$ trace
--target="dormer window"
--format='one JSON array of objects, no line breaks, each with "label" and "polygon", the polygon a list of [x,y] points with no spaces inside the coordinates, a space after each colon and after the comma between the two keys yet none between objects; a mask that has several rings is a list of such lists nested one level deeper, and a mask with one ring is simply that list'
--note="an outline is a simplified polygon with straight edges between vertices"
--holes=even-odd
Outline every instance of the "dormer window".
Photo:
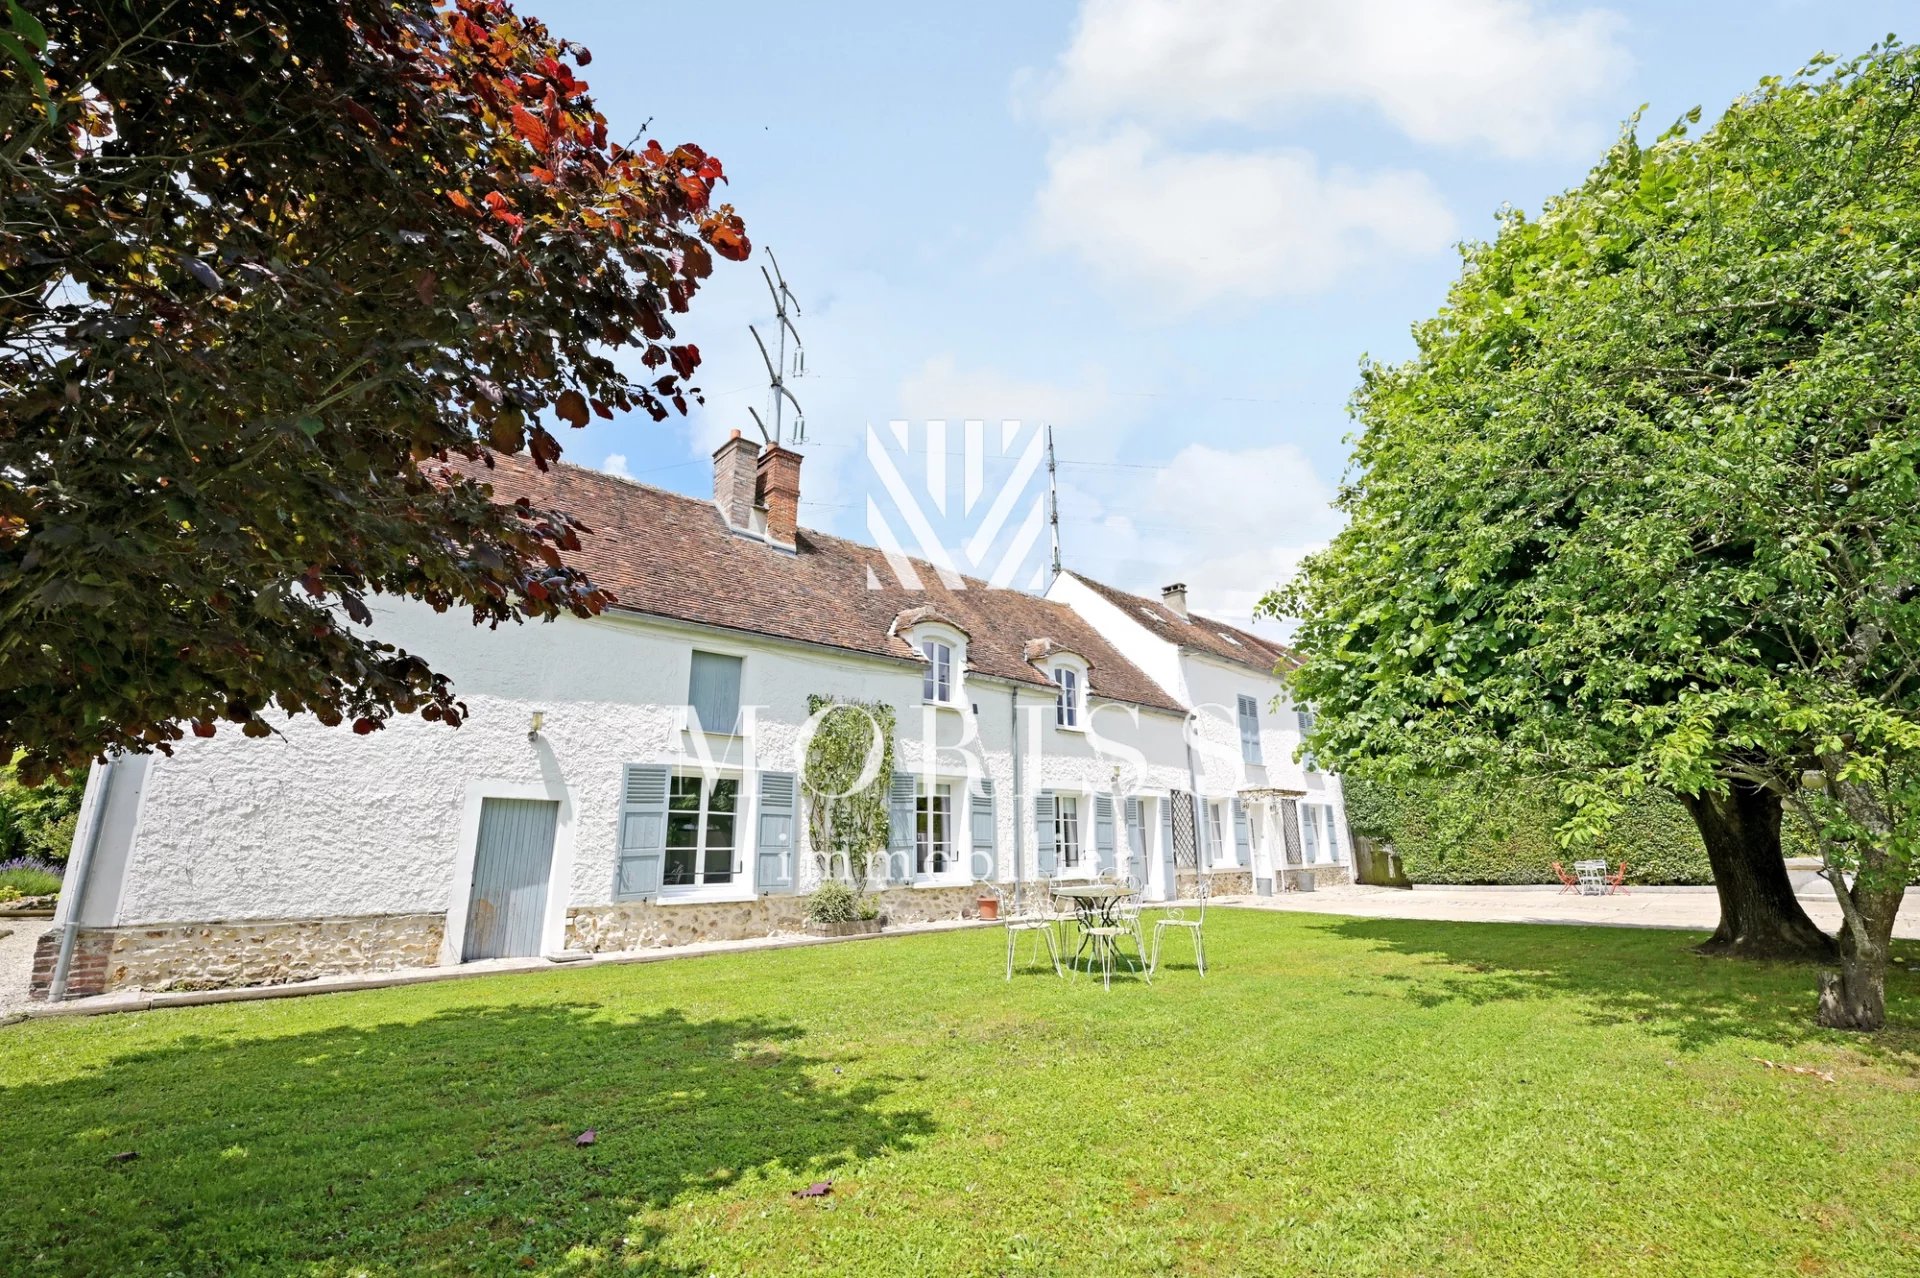
[{"label": "dormer window", "polygon": [[1057,726],[1076,729],[1080,726],[1082,685],[1079,671],[1072,667],[1062,665],[1054,667],[1053,678],[1057,686],[1056,713]]},{"label": "dormer window", "polygon": [[953,698],[952,674],[953,662],[953,647],[940,639],[928,638],[922,641],[921,650],[927,664],[923,672],[923,697],[926,701],[941,704],[950,704]]}]

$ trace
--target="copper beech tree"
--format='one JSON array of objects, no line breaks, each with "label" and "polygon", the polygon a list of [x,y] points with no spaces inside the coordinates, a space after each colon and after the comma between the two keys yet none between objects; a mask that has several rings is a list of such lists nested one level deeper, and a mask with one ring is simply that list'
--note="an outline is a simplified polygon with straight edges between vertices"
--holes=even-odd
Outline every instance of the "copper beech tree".
[{"label": "copper beech tree", "polygon": [[494,501],[481,476],[493,451],[527,451],[543,467],[562,454],[545,422],[686,410],[700,353],[673,330],[714,261],[750,253],[740,218],[714,199],[722,164],[698,147],[616,142],[579,76],[590,55],[500,0],[46,0],[0,12],[0,378],[0,759],[19,749],[28,779],[78,766],[105,749],[164,750],[187,730],[210,736],[222,720],[265,736],[269,706],[370,732],[398,713],[457,725],[465,711],[444,675],[363,630],[369,593],[411,597],[487,624],[599,611],[609,597],[560,558],[586,530],[564,512]]}]

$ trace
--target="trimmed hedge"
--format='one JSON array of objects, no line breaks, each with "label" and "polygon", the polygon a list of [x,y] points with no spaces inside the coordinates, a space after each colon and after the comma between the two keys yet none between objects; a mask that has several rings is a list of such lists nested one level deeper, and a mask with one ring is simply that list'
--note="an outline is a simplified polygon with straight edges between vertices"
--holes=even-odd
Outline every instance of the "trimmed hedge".
[{"label": "trimmed hedge", "polygon": [[1612,865],[1627,861],[1629,883],[1704,885],[1712,882],[1706,854],[1693,821],[1677,798],[1655,793],[1619,817],[1597,842],[1574,849],[1561,846],[1554,833],[1565,812],[1549,785],[1539,782],[1516,782],[1489,789],[1469,781],[1431,780],[1393,787],[1348,776],[1344,782],[1347,813],[1353,834],[1392,843],[1413,883],[1438,885],[1554,883],[1553,861],[1569,867],[1574,859],[1605,859]]}]

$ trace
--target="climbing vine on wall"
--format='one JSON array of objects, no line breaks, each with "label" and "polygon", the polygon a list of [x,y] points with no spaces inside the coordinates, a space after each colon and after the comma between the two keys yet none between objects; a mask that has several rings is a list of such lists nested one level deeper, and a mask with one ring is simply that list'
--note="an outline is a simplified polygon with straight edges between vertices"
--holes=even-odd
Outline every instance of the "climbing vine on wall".
[{"label": "climbing vine on wall", "polygon": [[840,856],[857,886],[866,883],[869,859],[885,850],[889,831],[888,788],[893,771],[895,715],[893,707],[881,702],[843,701],[815,693],[808,701],[810,715],[815,717],[816,729],[807,744],[803,774],[807,821],[811,844],[817,856]]}]

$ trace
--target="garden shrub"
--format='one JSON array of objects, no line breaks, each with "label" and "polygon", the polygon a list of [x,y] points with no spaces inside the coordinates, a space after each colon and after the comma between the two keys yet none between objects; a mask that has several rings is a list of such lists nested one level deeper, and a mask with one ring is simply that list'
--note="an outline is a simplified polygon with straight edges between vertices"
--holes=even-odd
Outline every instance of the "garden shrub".
[{"label": "garden shrub", "polygon": [[1344,780],[1347,813],[1353,835],[1393,843],[1407,876],[1417,885],[1553,884],[1552,862],[1569,866],[1574,859],[1604,859],[1613,865],[1627,861],[1629,883],[1703,885],[1712,883],[1710,867],[1696,827],[1681,802],[1669,794],[1652,792],[1621,814],[1596,841],[1571,848],[1562,845],[1555,834],[1566,815],[1549,783],[1523,781],[1486,784],[1468,777],[1388,784],[1350,776]]},{"label": "garden shrub", "polygon": [[833,924],[853,922],[860,917],[861,897],[849,886],[836,880],[829,879],[822,882],[807,898],[804,915],[810,923]]},{"label": "garden shrub", "polygon": [[58,894],[62,884],[62,870],[57,866],[28,858],[18,858],[0,862],[0,892],[12,889],[20,896],[45,896]]}]

